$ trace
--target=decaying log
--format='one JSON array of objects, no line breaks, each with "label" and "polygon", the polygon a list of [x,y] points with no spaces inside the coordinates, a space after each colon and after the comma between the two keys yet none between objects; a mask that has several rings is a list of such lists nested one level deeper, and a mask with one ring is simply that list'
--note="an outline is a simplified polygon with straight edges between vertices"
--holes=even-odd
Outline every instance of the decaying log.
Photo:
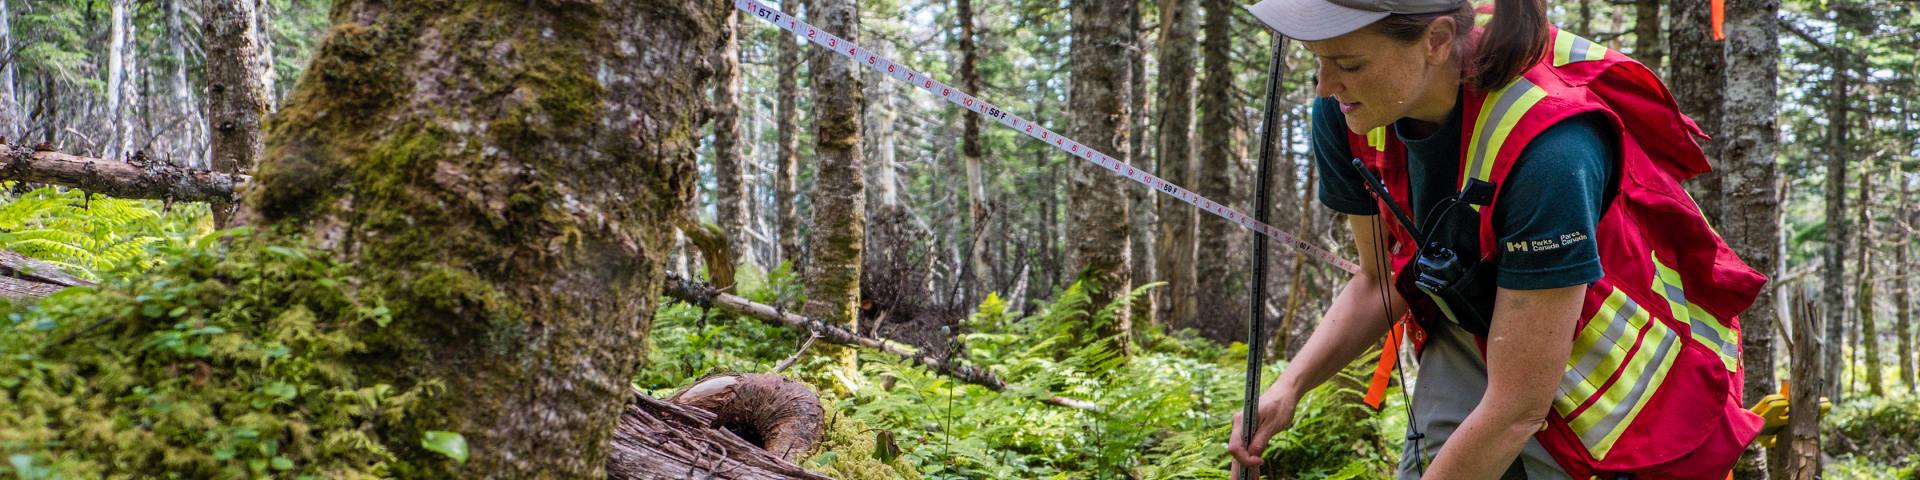
[{"label": "decaying log", "polygon": [[714,425],[728,430],[786,461],[795,462],[808,453],[822,438],[824,413],[818,395],[803,383],[779,375],[759,374],[725,373],[705,376],[669,398],[672,403],[700,408],[716,414]]},{"label": "decaying log", "polygon": [[0,249],[0,298],[17,300],[44,297],[67,287],[91,285],[92,282],[73,276],[48,263],[33,259],[11,251]]},{"label": "decaying log", "polygon": [[[897,342],[858,335],[837,326],[754,302],[738,296],[717,291],[708,285],[685,279],[669,272],[663,293],[670,297],[701,305],[709,305],[794,329],[819,335],[821,340],[836,344],[861,347],[888,353],[908,360],[923,367],[971,384],[979,385],[994,391],[1006,391],[1007,384],[989,371],[936,358],[911,346]],[[1054,396],[1040,400],[1044,403],[1083,410],[1099,411],[1098,406],[1083,400]]]},{"label": "decaying log", "polygon": [[236,192],[251,180],[245,175],[221,173],[162,163],[140,164],[78,156],[17,145],[0,144],[0,179],[66,186],[118,198],[168,199],[178,201],[238,201]]},{"label": "decaying log", "polygon": [[784,480],[795,479],[824,480],[828,477],[804,470],[752,444],[723,428],[716,428],[717,415],[703,409],[655,399],[643,392],[635,391],[614,432],[612,455],[607,464],[608,479],[659,479],[666,478],[768,480]]}]

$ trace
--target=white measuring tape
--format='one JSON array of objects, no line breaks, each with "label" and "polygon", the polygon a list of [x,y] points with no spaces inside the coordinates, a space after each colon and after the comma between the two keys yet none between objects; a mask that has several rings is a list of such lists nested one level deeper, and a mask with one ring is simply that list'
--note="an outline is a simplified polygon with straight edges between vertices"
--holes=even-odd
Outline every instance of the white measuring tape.
[{"label": "white measuring tape", "polygon": [[1212,214],[1279,241],[1320,260],[1352,273],[1360,271],[1357,265],[1326,250],[1306,242],[1274,226],[1257,221],[1252,217],[1167,181],[1025,119],[1018,117],[976,97],[933,79],[920,72],[881,56],[755,0],[735,0],[734,6],[764,21],[803,37],[857,63],[936,95],[952,103],[995,120],[1003,125],[1049,144],[1057,149],[1091,162],[1143,185],[1192,205]]}]

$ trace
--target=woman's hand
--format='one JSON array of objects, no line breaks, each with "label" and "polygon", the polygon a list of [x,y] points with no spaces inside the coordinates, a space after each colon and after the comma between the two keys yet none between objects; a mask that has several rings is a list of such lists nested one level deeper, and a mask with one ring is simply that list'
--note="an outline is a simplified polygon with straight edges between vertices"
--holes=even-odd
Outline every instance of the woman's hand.
[{"label": "woman's hand", "polygon": [[1251,447],[1244,442],[1244,421],[1242,412],[1233,415],[1231,435],[1226,447],[1233,458],[1232,469],[1232,478],[1239,480],[1241,468],[1255,469],[1254,478],[1258,478],[1258,469],[1263,461],[1262,456],[1272,436],[1289,428],[1298,401],[1290,396],[1269,393],[1262,395],[1257,406],[1258,424],[1255,428]]}]

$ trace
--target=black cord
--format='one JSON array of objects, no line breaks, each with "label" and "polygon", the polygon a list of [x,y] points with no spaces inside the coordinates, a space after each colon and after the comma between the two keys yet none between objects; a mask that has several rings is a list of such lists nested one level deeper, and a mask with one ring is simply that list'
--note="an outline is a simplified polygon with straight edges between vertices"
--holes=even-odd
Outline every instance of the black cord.
[{"label": "black cord", "polygon": [[[1392,288],[1390,277],[1392,268],[1390,257],[1385,254],[1387,238],[1386,223],[1376,214],[1374,231],[1375,245],[1370,254],[1375,258],[1376,264],[1389,273],[1379,276],[1381,304],[1390,333],[1395,320],[1392,314],[1388,289]],[[1416,472],[1423,476],[1425,463],[1423,440],[1425,435],[1418,430],[1418,424],[1407,388],[1405,373],[1397,357],[1394,368],[1402,386],[1401,392],[1407,415],[1407,422],[1408,433],[1405,439],[1414,445]],[[1398,208],[1391,196],[1386,194],[1384,185],[1377,185],[1380,200],[1387,203],[1399,215]],[[1355,167],[1370,174],[1356,159]],[[1403,213],[1401,220],[1411,224],[1411,219],[1406,219]]]}]

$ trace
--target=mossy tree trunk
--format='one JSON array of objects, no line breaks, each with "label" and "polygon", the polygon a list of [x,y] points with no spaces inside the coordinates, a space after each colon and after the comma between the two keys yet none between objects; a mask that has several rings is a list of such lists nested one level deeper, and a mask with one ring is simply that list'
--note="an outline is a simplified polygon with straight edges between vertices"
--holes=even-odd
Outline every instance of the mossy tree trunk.
[{"label": "mossy tree trunk", "polygon": [[[986,170],[982,145],[980,139],[980,117],[970,113],[961,113],[963,125],[962,148],[967,184],[970,233],[969,259],[970,287],[965,297],[971,301],[984,298],[986,292],[994,288],[992,281],[992,267],[988,260],[987,246],[989,217],[989,202],[986,191]],[[976,65],[978,54],[975,42],[974,11],[971,0],[956,0],[956,9],[960,25],[958,41],[961,59],[959,67],[962,89],[975,94],[982,93],[979,76]]]},{"label": "mossy tree trunk", "polygon": [[[1069,123],[1068,136],[1123,162],[1130,161],[1128,118],[1129,67],[1127,51],[1130,43],[1127,31],[1135,1],[1076,0],[1071,3],[1070,48]],[[1092,162],[1071,158],[1068,192],[1069,269],[1093,286],[1092,304],[1098,309],[1127,294],[1132,286],[1129,264],[1129,207],[1124,189],[1136,187]],[[1112,321],[1099,326],[1098,334],[1115,338],[1121,352],[1130,352],[1131,327],[1128,309],[1119,309]]]},{"label": "mossy tree trunk", "polygon": [[1828,305],[1824,327],[1823,374],[1829,381],[1827,395],[1836,403],[1843,399],[1843,384],[1839,381],[1844,364],[1841,347],[1844,343],[1847,291],[1844,273],[1847,257],[1847,245],[1852,235],[1852,228],[1847,217],[1846,198],[1848,161],[1848,104],[1846,99],[1848,90],[1847,55],[1830,53],[1833,60],[1828,98],[1827,122],[1828,126],[1823,153],[1826,158],[1825,205],[1826,237],[1823,257],[1825,262],[1822,273],[1823,300]]},{"label": "mossy tree trunk", "polygon": [[[435,379],[446,386],[426,413],[380,431],[405,462],[402,475],[435,478],[603,477],[612,430],[630,393],[629,380],[642,364],[674,219],[685,212],[692,194],[698,106],[688,107],[710,78],[725,3],[691,0],[382,2],[343,0],[332,8],[332,27],[267,134],[266,151],[248,198],[263,222],[335,252],[358,271],[359,288],[384,299],[395,322],[364,337],[369,348],[356,364],[355,375],[404,387]],[[417,447],[428,430],[457,431],[472,449],[471,459],[459,467]]]},{"label": "mossy tree trunk", "polygon": [[1911,272],[1915,271],[1909,263],[1909,252],[1914,234],[1913,209],[1910,193],[1910,181],[1897,166],[1893,177],[1899,184],[1899,194],[1894,219],[1902,227],[1894,236],[1894,268],[1902,274],[1893,276],[1897,283],[1894,289],[1897,296],[1896,320],[1897,344],[1896,351],[1902,384],[1906,386],[1909,393],[1915,391],[1914,362],[1912,344],[1912,305],[1913,297]]},{"label": "mossy tree trunk", "polygon": [[[267,93],[263,78],[254,63],[260,47],[254,40],[254,0],[211,0],[202,14],[206,49],[206,77],[208,85],[208,125],[210,162],[213,170],[225,173],[249,173],[261,158],[264,147],[261,128],[262,116],[267,108]],[[212,208],[215,224],[225,225],[230,221],[231,209],[223,203],[215,203]]]},{"label": "mossy tree trunk", "polygon": [[1635,37],[1633,57],[1656,72],[1661,72],[1664,52],[1660,47],[1662,30],[1661,19],[1661,0],[1635,0]]},{"label": "mossy tree trunk", "polygon": [[1883,395],[1875,312],[1875,266],[1873,262],[1876,239],[1872,210],[1874,176],[1868,173],[1873,171],[1874,162],[1869,158],[1863,164],[1858,190],[1859,194],[1857,248],[1860,253],[1856,295],[1857,316],[1862,347],[1857,354],[1862,356],[1868,390],[1871,395],[1878,396]]},{"label": "mossy tree trunk", "polygon": [[[1204,191],[1193,182],[1197,179],[1192,142],[1195,106],[1196,36],[1200,13],[1195,0],[1161,0],[1159,7],[1160,18],[1158,96],[1163,101],[1156,117],[1158,174],[1167,181],[1200,192]],[[1155,270],[1166,283],[1159,306],[1158,318],[1171,328],[1200,326],[1197,313],[1198,289],[1196,264],[1198,211],[1170,196],[1156,195],[1158,223]],[[1098,141],[1081,136],[1081,141]]]},{"label": "mossy tree trunk", "polygon": [[[861,117],[863,98],[857,67],[851,62],[824,48],[813,48],[810,64],[815,112],[817,168],[811,198],[813,203],[808,270],[808,298],[804,311],[807,316],[857,331],[862,256],[866,223],[864,166]],[[851,43],[857,43],[859,11],[856,0],[814,0],[816,26]],[[846,367],[853,368],[854,353],[851,349],[829,348]]]}]

